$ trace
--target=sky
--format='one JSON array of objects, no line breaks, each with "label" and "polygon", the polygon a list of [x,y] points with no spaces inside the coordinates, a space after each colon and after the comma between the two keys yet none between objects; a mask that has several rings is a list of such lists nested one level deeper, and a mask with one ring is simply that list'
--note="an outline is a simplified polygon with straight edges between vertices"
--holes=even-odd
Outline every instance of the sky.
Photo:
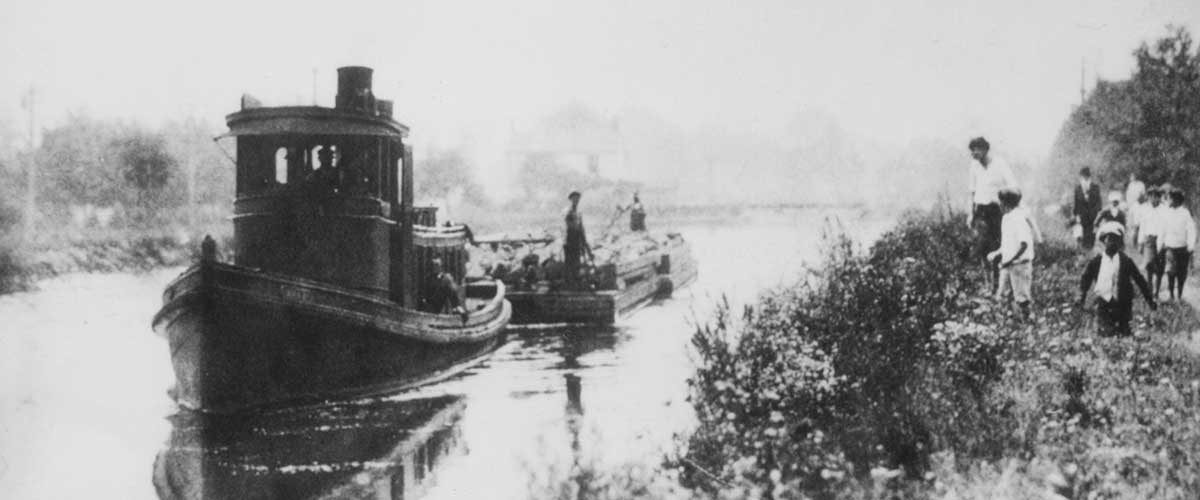
[{"label": "sky", "polygon": [[62,123],[71,111],[150,124],[195,115],[219,127],[245,91],[271,104],[307,104],[315,101],[330,106],[335,92],[335,67],[354,64],[375,67],[375,95],[395,100],[398,119],[412,127],[415,143],[496,151],[513,127],[523,127],[566,103],[581,103],[608,114],[627,109],[648,110],[685,129],[780,135],[789,118],[804,110],[829,113],[846,129],[895,146],[930,137],[965,144],[970,136],[984,135],[1009,155],[1036,162],[1046,156],[1059,126],[1079,99],[1082,64],[1089,89],[1096,78],[1119,79],[1130,75],[1136,45],[1163,35],[1167,24],[1184,25],[1200,38],[1200,0],[934,1],[673,0],[605,1],[539,0],[504,2],[481,0],[288,2],[135,0],[8,0],[0,24],[0,121],[24,131],[21,94],[34,86],[38,128]]}]

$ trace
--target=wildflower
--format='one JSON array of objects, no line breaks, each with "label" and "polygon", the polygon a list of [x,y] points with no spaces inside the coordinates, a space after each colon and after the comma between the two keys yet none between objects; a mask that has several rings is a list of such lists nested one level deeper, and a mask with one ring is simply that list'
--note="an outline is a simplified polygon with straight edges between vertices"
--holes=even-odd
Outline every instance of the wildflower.
[{"label": "wildflower", "polygon": [[822,469],[820,472],[820,478],[827,480],[833,480],[835,481],[843,479],[845,474],[843,471],[826,469]]},{"label": "wildflower", "polygon": [[897,477],[903,472],[899,469],[889,469],[882,467],[876,467],[870,470],[871,478],[877,481],[886,481]]}]

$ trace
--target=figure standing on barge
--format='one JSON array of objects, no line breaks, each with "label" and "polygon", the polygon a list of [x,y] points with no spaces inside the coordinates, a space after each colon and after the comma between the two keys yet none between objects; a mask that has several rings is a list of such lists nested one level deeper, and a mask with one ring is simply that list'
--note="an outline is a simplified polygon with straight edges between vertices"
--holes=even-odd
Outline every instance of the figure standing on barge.
[{"label": "figure standing on barge", "polygon": [[581,198],[580,192],[572,191],[568,197],[571,204],[565,215],[565,239],[563,250],[568,284],[578,284],[582,276],[582,262],[584,256],[592,259],[592,253],[586,237],[582,216],[579,212],[578,205]]},{"label": "figure standing on barge", "polygon": [[630,206],[630,231],[645,231],[646,227],[645,223],[646,217],[646,213],[644,208],[637,193],[633,194],[633,202]]}]

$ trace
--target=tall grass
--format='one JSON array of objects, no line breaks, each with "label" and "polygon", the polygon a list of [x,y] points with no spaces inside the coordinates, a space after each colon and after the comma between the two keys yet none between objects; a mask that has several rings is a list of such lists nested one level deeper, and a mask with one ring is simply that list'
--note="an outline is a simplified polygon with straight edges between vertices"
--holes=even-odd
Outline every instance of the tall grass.
[{"label": "tall grass", "polygon": [[1194,331],[1198,324],[1190,308],[1178,303],[1152,315],[1139,310],[1135,339],[1095,338],[1090,313],[1074,307],[1083,256],[1057,241],[1041,246],[1035,273],[1035,306],[1031,319],[1021,320],[983,294],[980,271],[969,266],[969,236],[961,215],[943,211],[907,215],[862,255],[843,237],[830,237],[824,261],[799,285],[772,291],[737,315],[726,306],[692,337],[701,363],[691,381],[691,400],[701,424],[687,442],[681,477],[685,485],[717,495],[728,495],[731,486],[777,498],[863,498],[920,497],[999,498],[1200,498],[1200,427],[1196,416],[1200,385],[1200,360],[1180,342],[1177,333]]}]

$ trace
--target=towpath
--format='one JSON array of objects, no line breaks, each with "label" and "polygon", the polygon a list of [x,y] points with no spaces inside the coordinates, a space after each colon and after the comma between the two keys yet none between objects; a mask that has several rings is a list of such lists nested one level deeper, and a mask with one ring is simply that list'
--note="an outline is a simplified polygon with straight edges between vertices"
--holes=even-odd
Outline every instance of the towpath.
[{"label": "towpath", "polygon": [[[1196,314],[1200,314],[1200,286],[1194,277],[1185,287],[1183,297],[1186,303],[1190,305]],[[1192,331],[1187,334],[1188,338],[1185,343],[1186,347],[1194,353],[1200,354],[1200,331]]]}]

